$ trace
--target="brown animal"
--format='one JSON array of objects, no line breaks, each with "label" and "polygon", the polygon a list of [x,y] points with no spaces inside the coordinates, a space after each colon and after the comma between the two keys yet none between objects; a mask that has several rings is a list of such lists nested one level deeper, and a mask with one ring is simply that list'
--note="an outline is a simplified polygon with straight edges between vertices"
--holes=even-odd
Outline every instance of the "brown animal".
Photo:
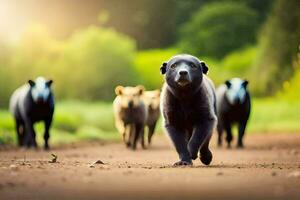
[{"label": "brown animal", "polygon": [[141,137],[141,144],[143,148],[145,148],[144,139],[144,127],[146,122],[147,116],[147,112],[146,107],[143,100],[144,86],[129,87],[117,86],[115,89],[116,97],[113,103],[114,114],[115,118],[115,123],[116,127],[121,135],[125,144],[130,147],[134,150],[136,149],[137,141]]},{"label": "brown animal", "polygon": [[145,103],[147,107],[147,113],[148,111],[146,125],[148,128],[148,143],[150,146],[152,138],[152,137],[154,133],[157,122],[160,116],[160,90],[155,90],[151,91],[145,91],[143,97]]}]

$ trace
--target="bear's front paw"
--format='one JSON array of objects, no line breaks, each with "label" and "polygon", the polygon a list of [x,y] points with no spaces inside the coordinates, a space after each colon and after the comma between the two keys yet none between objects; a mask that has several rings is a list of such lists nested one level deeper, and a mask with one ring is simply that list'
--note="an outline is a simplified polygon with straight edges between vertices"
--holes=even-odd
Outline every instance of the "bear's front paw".
[{"label": "bear's front paw", "polygon": [[203,164],[208,165],[211,163],[212,159],[212,157],[213,157],[211,152],[208,148],[206,151],[202,152],[200,152],[200,159]]},{"label": "bear's front paw", "polygon": [[174,167],[183,166],[192,166],[193,165],[192,161],[179,161],[173,164]]}]

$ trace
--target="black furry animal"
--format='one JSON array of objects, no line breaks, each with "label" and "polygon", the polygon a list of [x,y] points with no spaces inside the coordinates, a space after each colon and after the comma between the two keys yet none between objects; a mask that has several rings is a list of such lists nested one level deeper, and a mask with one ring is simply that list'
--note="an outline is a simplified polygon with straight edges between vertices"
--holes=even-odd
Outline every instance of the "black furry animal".
[{"label": "black furry animal", "polygon": [[237,123],[238,127],[238,136],[237,147],[242,148],[243,146],[243,138],[250,113],[251,105],[251,101],[249,92],[247,90],[248,81],[237,78],[232,79],[227,81],[217,89],[216,93],[217,95],[217,107],[218,123],[217,127],[218,135],[218,145],[221,146],[222,144],[222,134],[224,129],[227,133],[226,140],[229,148],[231,146],[231,142],[233,138],[231,129],[233,124]]},{"label": "black furry animal", "polygon": [[216,113],[216,99],[214,86],[211,80],[205,75],[208,71],[208,68],[204,62],[193,56],[184,54],[172,57],[168,62],[163,63],[160,69],[162,74],[165,74],[165,83],[162,90],[161,99],[161,106],[165,127],[179,155],[180,160],[173,165],[192,165],[192,159],[195,160],[198,155],[198,151],[200,151],[200,159],[203,164],[209,165],[212,160],[212,154],[209,148],[209,142],[217,120]]},{"label": "black furry animal", "polygon": [[35,140],[36,134],[34,128],[34,124],[40,121],[44,121],[45,125],[44,139],[45,141],[44,148],[49,149],[48,141],[50,136],[49,131],[51,126],[54,110],[54,97],[51,88],[52,80],[47,80],[42,77],[38,77],[35,81],[29,80],[27,84],[17,89],[13,94],[10,100],[10,110],[13,115],[15,119],[16,125],[16,130],[18,138],[18,142],[19,146],[33,147],[37,147],[36,138]]},{"label": "black furry animal", "polygon": [[113,103],[114,114],[115,118],[115,125],[119,132],[122,136],[123,140],[126,145],[134,150],[136,149],[138,139],[141,139],[141,144],[143,148],[145,148],[144,137],[144,128],[147,118],[147,110],[142,98],[144,91],[144,86],[129,87],[117,86],[115,89],[116,97]]}]

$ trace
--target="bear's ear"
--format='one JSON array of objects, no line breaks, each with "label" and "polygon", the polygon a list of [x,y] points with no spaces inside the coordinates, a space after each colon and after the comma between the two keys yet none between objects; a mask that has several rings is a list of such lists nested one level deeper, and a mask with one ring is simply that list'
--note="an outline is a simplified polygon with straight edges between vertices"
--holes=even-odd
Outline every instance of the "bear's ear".
[{"label": "bear's ear", "polygon": [[161,74],[165,74],[166,72],[167,62],[165,62],[161,65],[160,70]]},{"label": "bear's ear", "polygon": [[206,65],[204,61],[200,61],[201,67],[202,67],[202,71],[204,74],[208,74],[209,69],[207,65]]},{"label": "bear's ear", "polygon": [[124,87],[119,85],[119,87],[118,85],[115,89],[115,94],[118,95],[122,95]]},{"label": "bear's ear", "polygon": [[225,84],[229,90],[230,86],[231,88],[231,84],[229,80],[226,80],[225,83]]},{"label": "bear's ear", "polygon": [[244,82],[242,84],[243,87],[246,88],[249,82],[248,80],[244,80]]},{"label": "bear's ear", "polygon": [[54,80],[48,80],[46,83],[47,86],[50,87],[52,85],[53,81]]},{"label": "bear's ear", "polygon": [[28,82],[31,87],[35,86],[35,82],[31,80],[28,80]]},{"label": "bear's ear", "polygon": [[139,94],[140,95],[142,95],[143,94],[145,90],[144,86],[140,85],[137,86]]}]

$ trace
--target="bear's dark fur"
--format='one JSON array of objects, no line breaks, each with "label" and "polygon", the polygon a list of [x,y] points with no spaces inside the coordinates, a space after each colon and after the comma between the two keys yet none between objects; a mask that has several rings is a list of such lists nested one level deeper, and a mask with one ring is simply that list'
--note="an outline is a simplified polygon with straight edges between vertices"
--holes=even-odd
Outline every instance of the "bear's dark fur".
[{"label": "bear's dark fur", "polygon": [[161,73],[165,75],[165,83],[162,90],[161,99],[161,110],[163,115],[165,127],[179,155],[180,161],[175,163],[174,165],[192,165],[192,160],[196,159],[198,155],[198,151],[200,151],[200,159],[204,165],[209,165],[212,159],[212,154],[209,148],[209,142],[217,120],[216,113],[216,99],[214,86],[211,80],[206,75],[208,68],[203,61],[200,60],[193,56],[184,54],[175,56],[161,66]]},{"label": "bear's dark fur", "polygon": [[[231,130],[233,124],[237,123],[238,127],[238,136],[237,147],[242,148],[243,146],[243,138],[245,130],[250,113],[251,106],[251,102],[250,95],[246,88],[249,81],[239,79],[235,78],[225,82],[225,84],[221,85],[217,90],[217,107],[218,123],[217,127],[218,135],[218,145],[221,146],[222,144],[222,133],[224,129],[227,133],[226,140],[229,148],[233,138]],[[226,94],[231,89],[230,93]]]},{"label": "bear's dark fur", "polygon": [[36,134],[34,128],[34,124],[40,121],[44,121],[45,125],[44,139],[45,141],[44,148],[49,149],[48,139],[50,138],[49,132],[52,121],[54,110],[54,97],[50,87],[52,83],[52,80],[47,81],[41,77],[37,79],[40,82],[44,82],[45,87],[47,87],[47,95],[44,95],[44,99],[35,91],[36,98],[33,98],[32,91],[36,83],[33,81],[29,80],[28,84],[25,85],[17,89],[13,94],[10,100],[10,110],[13,115],[15,119],[16,125],[16,130],[18,138],[18,142],[19,146],[33,147],[37,147],[36,138],[35,140]]}]

